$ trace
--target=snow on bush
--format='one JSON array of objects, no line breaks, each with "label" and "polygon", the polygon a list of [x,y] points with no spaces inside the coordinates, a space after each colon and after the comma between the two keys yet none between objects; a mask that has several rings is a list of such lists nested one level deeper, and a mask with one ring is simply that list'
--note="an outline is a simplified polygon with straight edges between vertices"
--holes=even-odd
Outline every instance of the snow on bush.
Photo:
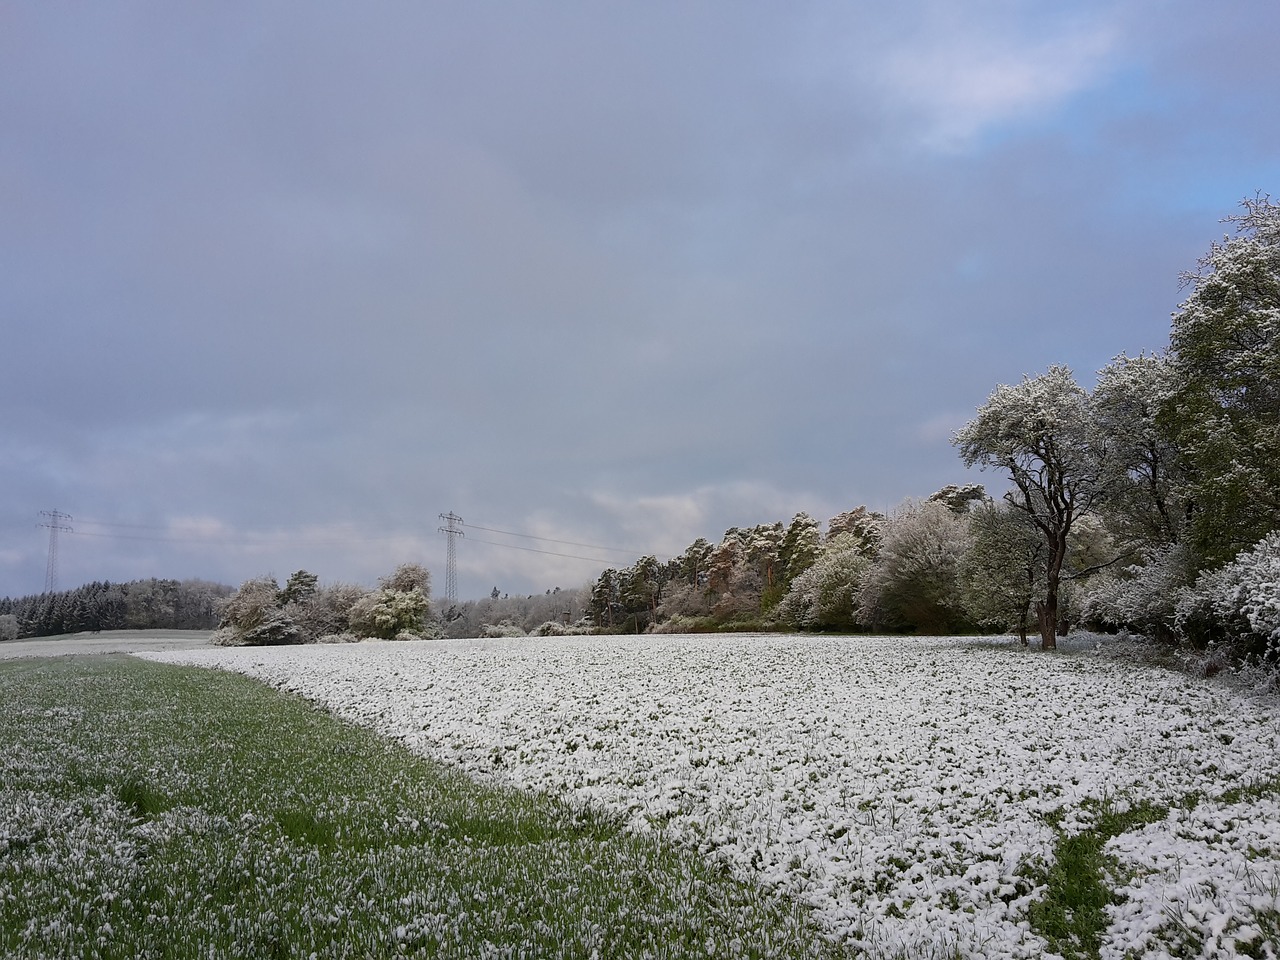
[{"label": "snow on bush", "polygon": [[272,577],[260,577],[246,581],[224,606],[221,625],[212,638],[213,644],[229,646],[247,646],[292,644],[301,642],[302,635],[294,621],[278,605],[279,586]]},{"label": "snow on bush", "polygon": [[326,634],[318,638],[315,642],[322,644],[353,643],[360,642],[360,638],[348,632]]},{"label": "snow on bush", "polygon": [[1177,618],[1179,629],[1192,634],[1205,631],[1202,624],[1209,623],[1224,631],[1233,638],[1251,640],[1253,651],[1270,660],[1280,657],[1280,531],[1276,531],[1223,567],[1203,574],[1178,603]]},{"label": "snow on bush", "polygon": [[[997,643],[931,638],[845,638],[655,635],[623,638],[537,638],[428,644],[209,650],[148,656],[237,669],[310,698],[476,776],[547,792],[615,812],[637,830],[659,829],[728,867],[807,902],[830,933],[876,957],[1040,957],[1047,946],[1029,927],[1028,908],[1043,892],[1035,879],[1052,858],[1061,831],[1088,830],[1099,804],[1121,800],[1169,804],[1280,778],[1280,706],[1201,681],[1103,656],[1027,654]],[[1172,887],[1169,900],[1146,905],[1154,930],[1192,906]],[[1204,916],[1245,929],[1250,908],[1227,897]],[[1118,914],[1112,940],[1121,945],[1137,933]],[[1241,814],[1269,815],[1270,807],[1241,800]],[[1242,835],[1227,827],[1223,843],[1237,845]]]},{"label": "snow on bush", "polygon": [[1087,585],[1081,604],[1082,619],[1090,623],[1131,629],[1161,637],[1173,637],[1177,601],[1187,587],[1191,560],[1185,548],[1177,545],[1152,553],[1144,564],[1127,567],[1121,576],[1103,574]]},{"label": "snow on bush", "polygon": [[428,600],[418,587],[403,591],[384,587],[363,595],[351,608],[349,614],[351,630],[359,636],[386,639],[398,638],[403,633],[417,634],[423,627],[428,607]]},{"label": "snow on bush", "polygon": [[520,638],[526,636],[525,631],[518,625],[504,619],[497,624],[482,623],[480,634],[481,638],[491,639],[512,638]]}]

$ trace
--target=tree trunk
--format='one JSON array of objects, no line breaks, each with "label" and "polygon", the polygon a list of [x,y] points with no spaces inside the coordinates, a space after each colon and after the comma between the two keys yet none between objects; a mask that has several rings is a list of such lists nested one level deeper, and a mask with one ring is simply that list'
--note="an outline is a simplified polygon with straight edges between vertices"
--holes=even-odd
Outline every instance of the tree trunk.
[{"label": "tree trunk", "polygon": [[1057,631],[1056,627],[1057,613],[1057,601],[1056,594],[1048,594],[1044,600],[1037,603],[1037,610],[1038,622],[1041,635],[1042,649],[1047,650],[1056,650],[1056,644]]},{"label": "tree trunk", "polygon": [[1045,599],[1037,604],[1037,609],[1043,650],[1056,650],[1059,614],[1059,587],[1061,572],[1067,553],[1067,537],[1068,525],[1063,525],[1058,534],[1049,540],[1049,558],[1046,571]]},{"label": "tree trunk", "polygon": [[1044,600],[1037,603],[1037,612],[1043,650],[1056,650],[1057,646],[1058,620],[1059,611],[1058,606],[1058,587],[1056,571],[1051,570]]},{"label": "tree trunk", "polygon": [[1027,631],[1029,619],[1029,613],[1031,604],[1030,600],[1023,604],[1020,612],[1018,624],[1019,637],[1021,644],[1024,648],[1028,646],[1028,635]]}]

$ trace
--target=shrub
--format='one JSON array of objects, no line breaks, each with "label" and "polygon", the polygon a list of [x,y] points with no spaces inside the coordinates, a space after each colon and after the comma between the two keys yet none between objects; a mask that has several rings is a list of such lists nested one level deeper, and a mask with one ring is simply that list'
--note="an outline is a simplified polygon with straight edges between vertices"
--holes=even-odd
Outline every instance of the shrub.
[{"label": "shrub", "polygon": [[1180,631],[1194,642],[1205,644],[1224,639],[1243,643],[1247,653],[1273,662],[1280,659],[1280,530],[1270,534],[1253,547],[1240,553],[1233,561],[1218,569],[1202,574],[1191,589],[1185,591],[1176,607],[1176,623]]},{"label": "shrub", "polygon": [[224,606],[220,628],[212,639],[215,644],[231,646],[282,645],[303,642],[303,633],[291,617],[277,605],[280,591],[273,577],[260,577],[246,581]]},{"label": "shrub", "polygon": [[327,634],[318,638],[313,642],[325,644],[352,643],[360,642],[360,638],[349,632],[341,632],[337,633]]},{"label": "shrub", "polygon": [[426,596],[417,587],[405,592],[384,587],[364,595],[350,608],[349,618],[351,630],[359,636],[382,639],[393,639],[403,632],[417,633],[423,629],[428,606]]},{"label": "shrub", "polygon": [[695,617],[676,615],[654,625],[650,632],[657,634],[683,634],[716,633],[720,628],[718,622],[709,616]]},{"label": "shrub", "polygon": [[856,611],[861,584],[871,564],[861,540],[849,534],[840,534],[812,566],[795,578],[788,593],[774,611],[780,621],[803,629],[826,630],[852,629],[856,624]]},{"label": "shrub", "polygon": [[510,621],[505,619],[496,624],[482,624],[479,637],[489,639],[512,638],[526,637],[524,630]]},{"label": "shrub", "polygon": [[276,608],[280,588],[274,578],[263,576],[245,581],[223,606],[221,626],[245,630],[257,625],[263,618],[268,610]]},{"label": "shrub", "polygon": [[1172,640],[1175,631],[1178,600],[1190,583],[1190,558],[1184,547],[1174,546],[1152,555],[1144,565],[1130,566],[1118,576],[1102,575],[1092,582],[1082,599],[1081,608],[1082,619],[1092,626],[1111,629],[1126,628],[1163,640]]},{"label": "shrub", "polygon": [[968,525],[966,516],[958,515],[940,501],[919,502],[907,501],[883,527],[883,538],[878,556],[861,581],[858,619],[872,628],[947,634],[966,625],[960,591],[959,563],[968,546]]},{"label": "shrub", "polygon": [[210,644],[221,646],[238,646],[243,645],[241,641],[239,632],[232,628],[228,627],[219,627],[212,635],[210,639]]},{"label": "shrub", "polygon": [[272,609],[267,612],[258,624],[242,633],[241,644],[248,646],[297,644],[303,641],[302,633],[294,622],[282,609]]},{"label": "shrub", "polygon": [[354,584],[338,583],[333,585],[316,589],[307,598],[285,603],[284,610],[297,624],[304,636],[304,642],[316,642],[326,636],[350,632],[350,610],[366,591]]}]

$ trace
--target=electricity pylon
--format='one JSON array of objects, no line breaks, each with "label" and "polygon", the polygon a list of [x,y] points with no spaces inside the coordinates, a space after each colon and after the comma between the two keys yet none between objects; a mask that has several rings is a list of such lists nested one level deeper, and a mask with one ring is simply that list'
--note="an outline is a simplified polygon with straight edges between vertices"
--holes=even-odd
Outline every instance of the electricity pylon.
[{"label": "electricity pylon", "polygon": [[62,521],[71,520],[71,516],[54,509],[53,511],[40,511],[41,515],[50,519],[38,525],[49,529],[49,543],[45,587],[45,593],[56,593],[57,585],[58,561],[58,531],[73,532],[72,527],[64,525]]},{"label": "electricity pylon", "polygon": [[446,521],[447,525],[438,529],[446,535],[447,549],[446,562],[445,595],[446,601],[451,605],[457,604],[456,551],[456,538],[466,536],[461,528],[464,520],[451,511],[446,514],[440,514],[439,518]]}]

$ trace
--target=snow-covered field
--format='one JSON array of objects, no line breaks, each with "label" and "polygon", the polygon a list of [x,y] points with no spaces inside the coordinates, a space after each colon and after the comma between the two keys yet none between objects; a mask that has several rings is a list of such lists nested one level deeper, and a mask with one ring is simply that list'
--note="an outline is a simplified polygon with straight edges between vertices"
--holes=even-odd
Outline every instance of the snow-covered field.
[{"label": "snow-covered field", "polygon": [[1151,801],[1174,808],[1166,820],[1115,838],[1107,846],[1124,873],[1112,879],[1127,899],[1113,910],[1103,955],[1163,956],[1182,948],[1204,956],[1231,956],[1244,947],[1276,957],[1273,932],[1280,907],[1280,703],[1089,651],[1045,655],[990,642],[937,638],[825,638],[741,636],[572,638],[197,650],[143,656],[241,671],[307,697],[469,772],[615,810],[639,829],[659,828],[743,873],[810,903],[830,933],[880,956],[1036,957],[1046,945],[1029,927],[1027,909],[1044,891],[1035,881],[1062,833],[1088,830],[1098,809]]}]

